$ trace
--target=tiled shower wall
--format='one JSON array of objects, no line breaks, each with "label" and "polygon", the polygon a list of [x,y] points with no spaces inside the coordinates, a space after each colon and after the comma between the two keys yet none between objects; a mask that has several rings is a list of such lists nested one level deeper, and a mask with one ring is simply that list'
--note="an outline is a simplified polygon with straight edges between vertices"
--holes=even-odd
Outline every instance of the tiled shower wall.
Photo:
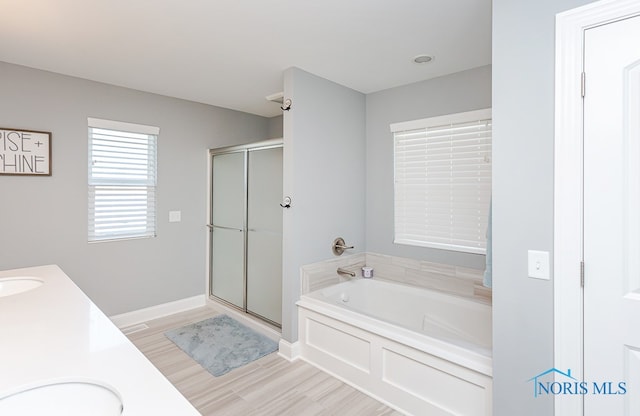
[{"label": "tiled shower wall", "polygon": [[302,266],[301,271],[301,293],[305,293],[320,289],[350,279],[337,274],[336,269],[341,267],[356,273],[357,278],[361,277],[360,269],[365,265],[374,268],[374,278],[383,280],[392,281],[408,285],[436,290],[461,296],[473,298],[482,302],[491,303],[491,290],[482,286],[483,270],[479,270],[392,256],[373,253],[360,253]]}]

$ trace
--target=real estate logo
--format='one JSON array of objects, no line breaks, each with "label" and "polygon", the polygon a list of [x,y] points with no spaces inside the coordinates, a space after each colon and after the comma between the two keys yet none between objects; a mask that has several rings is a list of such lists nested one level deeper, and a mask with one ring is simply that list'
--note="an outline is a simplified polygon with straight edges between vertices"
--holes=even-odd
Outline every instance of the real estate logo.
[{"label": "real estate logo", "polygon": [[[626,382],[622,381],[598,381],[581,381],[573,377],[569,368],[565,373],[555,368],[551,368],[531,378],[526,382],[533,382],[534,390],[534,397],[552,395],[623,395],[627,393],[627,389]],[[551,377],[555,375],[555,380]]]}]

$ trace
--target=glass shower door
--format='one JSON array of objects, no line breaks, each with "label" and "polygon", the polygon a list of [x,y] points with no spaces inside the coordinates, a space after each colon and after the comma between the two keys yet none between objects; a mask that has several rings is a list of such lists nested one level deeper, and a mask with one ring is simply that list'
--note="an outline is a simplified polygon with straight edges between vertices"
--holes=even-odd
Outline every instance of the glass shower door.
[{"label": "glass shower door", "polygon": [[282,292],[282,219],[283,215],[281,205],[283,175],[282,171],[283,161],[282,147],[250,150],[248,156],[248,162],[247,263],[247,311],[260,316],[281,326]]},{"label": "glass shower door", "polygon": [[237,153],[220,154],[212,156],[212,179],[211,242],[211,294],[236,306],[244,309],[245,291],[244,285],[245,267],[245,197],[246,193],[245,180],[245,166],[246,152],[235,152]]}]

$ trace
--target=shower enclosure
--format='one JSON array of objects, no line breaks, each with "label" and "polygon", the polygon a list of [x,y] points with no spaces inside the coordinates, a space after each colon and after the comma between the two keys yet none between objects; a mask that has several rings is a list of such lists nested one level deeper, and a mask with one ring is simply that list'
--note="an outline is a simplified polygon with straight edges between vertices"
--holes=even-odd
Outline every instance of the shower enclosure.
[{"label": "shower enclosure", "polygon": [[211,192],[209,229],[210,243],[209,259],[210,263],[210,296],[222,301],[277,326],[281,327],[282,285],[282,168],[282,140],[270,140],[252,144],[211,150]]}]

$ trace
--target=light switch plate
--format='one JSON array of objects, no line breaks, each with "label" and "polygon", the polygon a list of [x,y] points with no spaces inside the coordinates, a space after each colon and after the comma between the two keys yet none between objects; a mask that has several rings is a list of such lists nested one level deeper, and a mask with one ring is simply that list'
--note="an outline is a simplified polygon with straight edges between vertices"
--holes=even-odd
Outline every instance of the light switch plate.
[{"label": "light switch plate", "polygon": [[181,211],[170,211],[169,214],[169,222],[180,222],[181,220]]},{"label": "light switch plate", "polygon": [[540,251],[528,250],[528,276],[532,278],[548,280],[550,279],[550,267],[549,252],[544,251]]}]

